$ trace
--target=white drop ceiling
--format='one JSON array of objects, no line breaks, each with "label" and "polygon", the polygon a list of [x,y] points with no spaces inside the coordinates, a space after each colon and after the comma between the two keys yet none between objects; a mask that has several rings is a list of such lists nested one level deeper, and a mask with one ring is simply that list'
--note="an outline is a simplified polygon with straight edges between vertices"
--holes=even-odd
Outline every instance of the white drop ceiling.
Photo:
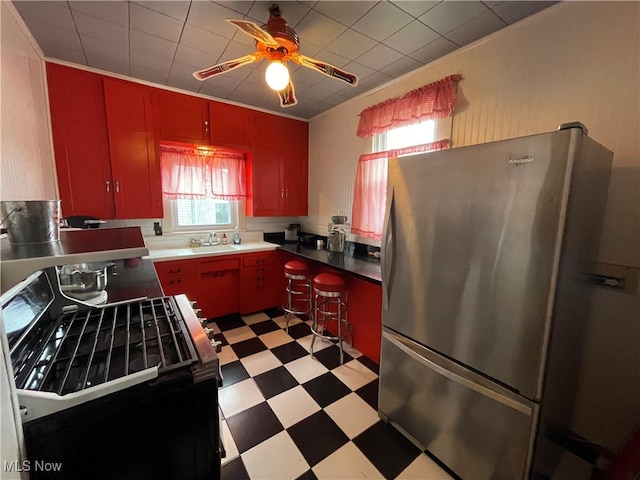
[{"label": "white drop ceiling", "polygon": [[254,40],[228,23],[224,19],[249,19],[261,25],[269,18],[268,7],[273,2],[255,1],[82,1],[29,1],[13,2],[47,58],[62,60],[234,102],[308,119],[334,106],[387,82],[551,5],[554,1],[278,1],[282,16],[299,35],[302,54],[327,62],[360,76],[359,86],[353,87],[292,62],[288,63],[298,100],[297,105],[284,109],[280,107],[277,95],[268,88],[264,80],[266,59],[200,82],[191,75],[194,71],[254,52]]}]

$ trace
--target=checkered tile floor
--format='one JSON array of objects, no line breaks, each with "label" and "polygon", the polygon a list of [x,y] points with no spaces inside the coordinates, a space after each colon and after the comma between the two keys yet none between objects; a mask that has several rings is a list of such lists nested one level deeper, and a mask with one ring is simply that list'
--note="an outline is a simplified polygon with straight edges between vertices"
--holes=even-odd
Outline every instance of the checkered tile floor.
[{"label": "checkered tile floor", "polygon": [[222,467],[222,479],[354,479],[359,478],[440,479],[451,478],[440,467],[395,429],[379,420],[377,413],[378,365],[351,348],[345,351],[344,365],[339,366],[339,348],[330,343],[316,341],[314,359],[309,354],[311,337],[308,323],[296,317],[290,324],[289,333],[285,333],[282,312],[274,310],[242,317],[234,316],[217,319],[208,323],[223,344],[220,357],[224,382],[219,394],[219,400],[223,439],[227,454]]}]

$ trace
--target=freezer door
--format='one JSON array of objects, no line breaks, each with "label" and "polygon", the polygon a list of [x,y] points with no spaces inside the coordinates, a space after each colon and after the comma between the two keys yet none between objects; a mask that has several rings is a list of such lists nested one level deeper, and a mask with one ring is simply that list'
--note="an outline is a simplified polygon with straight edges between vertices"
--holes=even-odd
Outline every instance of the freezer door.
[{"label": "freezer door", "polygon": [[383,322],[385,326],[491,377],[532,399],[539,399],[544,355],[548,334],[572,161],[580,136],[576,129],[389,160],[388,203],[382,244]]},{"label": "freezer door", "polygon": [[380,385],[379,408],[381,416],[405,431],[461,477],[467,479],[517,479],[526,478],[530,463],[530,450],[538,413],[537,405],[498,386],[438,355],[385,329],[383,333],[380,372]]}]

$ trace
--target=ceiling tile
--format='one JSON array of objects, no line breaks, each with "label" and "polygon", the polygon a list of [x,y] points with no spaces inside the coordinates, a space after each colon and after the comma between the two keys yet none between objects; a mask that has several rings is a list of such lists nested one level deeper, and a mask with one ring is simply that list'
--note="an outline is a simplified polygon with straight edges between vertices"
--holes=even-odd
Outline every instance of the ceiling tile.
[{"label": "ceiling tile", "polygon": [[419,20],[440,34],[445,34],[462,24],[487,11],[487,7],[481,2],[475,1],[444,1],[431,9],[423,15],[419,17]]},{"label": "ceiling tile", "polygon": [[453,30],[446,35],[448,39],[461,46],[469,44],[506,26],[506,23],[491,11],[487,11]]},{"label": "ceiling tile", "polygon": [[245,82],[250,82],[256,85],[265,86],[266,88],[265,74],[266,66],[267,66],[266,62],[262,62],[256,69],[248,70],[249,74],[245,78]]},{"label": "ceiling tile", "polygon": [[255,43],[255,39],[245,33],[239,29],[236,29],[236,32],[232,39],[234,41],[250,47],[254,51],[256,50]]},{"label": "ceiling tile", "polygon": [[389,2],[380,2],[353,25],[353,29],[370,37],[376,40],[381,41],[393,34],[412,21],[413,17]]},{"label": "ceiling tile", "polygon": [[162,57],[173,58],[178,44],[150,35],[146,33],[131,29],[130,32],[130,49],[145,52]]},{"label": "ceiling tile", "polygon": [[353,2],[337,1],[323,1],[318,2],[314,7],[315,10],[345,25],[350,26],[357,21],[376,5],[378,1],[357,1]]},{"label": "ceiling tile", "polygon": [[385,40],[384,44],[402,53],[407,54],[427,44],[440,37],[440,35],[433,30],[426,26],[418,20],[415,20],[408,25]]},{"label": "ceiling tile", "polygon": [[155,70],[161,72],[165,72],[168,74],[173,61],[173,57],[160,56],[154,55],[149,53],[131,49],[130,52],[129,58],[131,65],[135,65],[146,69]]},{"label": "ceiling tile", "polygon": [[201,81],[193,77],[194,68],[190,65],[183,64],[177,61],[173,62],[167,81],[167,84],[174,87],[192,91],[198,91],[201,87]]},{"label": "ceiling tile", "polygon": [[329,105],[334,106],[344,103],[345,101],[349,99],[349,97],[342,95],[339,93],[335,93],[323,99],[323,102]]},{"label": "ceiling tile", "polygon": [[327,97],[335,93],[324,88],[320,88],[317,84],[304,92],[304,96],[306,100],[321,101]]},{"label": "ceiling tile", "polygon": [[322,48],[312,44],[313,43],[305,42],[303,44],[301,40],[300,51],[300,53],[306,56],[308,56],[314,58],[323,50]]},{"label": "ceiling tile", "polygon": [[442,37],[419,49],[409,54],[409,56],[424,64],[428,63],[455,50],[460,47],[447,39]]},{"label": "ceiling tile", "polygon": [[301,81],[297,79],[294,79],[294,88],[296,95],[301,94],[302,94],[307,90],[310,88],[313,88],[313,86]]},{"label": "ceiling tile", "polygon": [[347,27],[313,10],[311,10],[296,26],[296,30],[302,42],[309,42],[320,47],[324,47],[333,41],[348,28]]},{"label": "ceiling tile", "polygon": [[403,75],[422,66],[422,63],[418,62],[410,57],[406,56],[389,65],[381,70],[382,72],[387,74],[395,78]]},{"label": "ceiling tile", "polygon": [[350,63],[350,59],[336,54],[326,50],[321,52],[320,52],[318,57],[312,57],[316,60],[327,63],[336,67],[341,68],[348,63]]},{"label": "ceiling tile", "polygon": [[167,80],[168,72],[160,72],[155,70],[149,69],[136,65],[132,63],[130,66],[130,74],[132,77],[144,80],[162,85],[165,85]]},{"label": "ceiling tile", "polygon": [[[64,53],[67,48],[76,60],[68,60],[71,61],[79,61],[78,52],[82,53],[82,46],[75,28],[69,29],[61,28],[54,25],[38,22],[31,20],[29,24],[31,27],[31,32],[39,46],[41,47],[45,56],[49,56],[60,59],[67,60]],[[82,54],[82,59],[79,63],[85,64],[86,60]]]},{"label": "ceiling tile", "polygon": [[372,69],[356,62],[351,62],[344,66],[344,69],[349,72],[355,74],[360,78],[368,76],[376,71]]},{"label": "ceiling tile", "polygon": [[372,88],[387,82],[394,78],[382,72],[375,72],[375,73],[361,80],[362,85]]},{"label": "ceiling tile", "polygon": [[395,0],[391,2],[411,15],[416,18],[417,18],[435,6],[441,2],[439,1],[417,1],[413,0],[407,1],[395,1]]},{"label": "ceiling tile", "polygon": [[131,28],[137,30],[174,42],[178,42],[183,28],[183,23],[175,19],[140,6],[136,4],[130,4],[130,21]]},{"label": "ceiling tile", "polygon": [[227,44],[225,49],[220,58],[220,62],[238,58],[255,52],[255,48],[252,48],[234,41],[229,41]]},{"label": "ceiling tile", "polygon": [[326,76],[322,76],[325,77],[319,81],[314,87],[320,88],[328,91],[332,93],[336,93],[349,88],[353,88],[345,82]]},{"label": "ceiling tile", "polygon": [[82,46],[87,55],[87,60],[91,63],[91,58],[103,57],[107,58],[110,57],[119,62],[129,62],[129,47],[120,45],[114,43],[110,43],[94,37],[84,36],[81,39]]},{"label": "ceiling tile", "polygon": [[247,15],[254,3],[253,1],[243,1],[230,0],[226,0],[219,2],[215,2],[225,7],[241,14],[242,15]]},{"label": "ceiling tile", "polygon": [[143,0],[145,1],[131,2],[146,8],[181,21],[184,22],[190,7],[190,1],[185,1],[173,0],[175,1]]},{"label": "ceiling tile", "polygon": [[362,64],[375,70],[379,70],[401,58],[402,54],[390,48],[383,44],[378,44],[377,46],[368,51],[357,59],[357,62]]},{"label": "ceiling tile", "polygon": [[89,2],[79,1],[71,1],[69,4],[73,12],[81,12],[108,22],[114,23],[128,27],[129,25],[129,6],[127,2],[121,1],[93,1]]},{"label": "ceiling tile", "polygon": [[225,19],[231,19],[239,17],[237,12],[218,4],[207,1],[192,1],[187,19],[187,23],[194,25],[203,29],[217,34],[229,39],[233,38],[237,30],[235,26],[225,21]]},{"label": "ceiling tile", "polygon": [[13,3],[23,19],[37,21],[42,23],[70,29],[74,27],[71,12],[66,1],[14,1]]},{"label": "ceiling tile", "polygon": [[[310,7],[299,2],[291,1],[278,2],[282,18],[286,20],[288,25],[293,28],[309,13]],[[273,2],[256,1],[248,14],[248,16],[256,20],[261,25],[267,23],[270,15],[269,10],[269,5]]]},{"label": "ceiling tile", "polygon": [[205,94],[220,98],[225,98],[238,86],[240,81],[231,77],[227,74],[222,74],[210,78],[203,82],[199,92]]},{"label": "ceiling tile", "polygon": [[129,31],[127,27],[113,23],[105,21],[101,19],[87,15],[81,12],[75,11],[73,14],[78,32],[80,33],[81,39],[84,44],[84,38],[89,37],[120,46],[128,47],[129,43]]},{"label": "ceiling tile", "polygon": [[303,82],[309,85],[314,85],[324,78],[324,75],[310,68],[306,67],[303,67],[296,70],[292,75],[292,77],[296,83]]},{"label": "ceiling tile", "polygon": [[180,40],[180,44],[189,47],[208,53],[212,56],[219,58],[223,53],[229,43],[228,39],[186,23]]},{"label": "ceiling tile", "polygon": [[325,48],[330,51],[352,60],[375,46],[377,42],[349,28]]},{"label": "ceiling tile", "polygon": [[342,95],[348,98],[353,98],[359,95],[366,93],[369,89],[370,88],[360,83],[354,87],[352,87],[345,89],[340,92],[340,95]]},{"label": "ceiling tile", "polygon": [[226,98],[238,102],[246,104],[251,104],[261,96],[263,95],[268,87],[267,86],[261,87],[249,82],[243,82],[236,87]]},{"label": "ceiling tile", "polygon": [[218,63],[218,56],[209,54],[193,48],[182,45],[179,45],[176,52],[175,60],[183,64],[195,66],[197,68],[193,70],[201,70],[213,66]]},{"label": "ceiling tile", "polygon": [[281,110],[279,96],[275,94],[276,93],[272,91],[264,94],[257,98],[253,103],[254,106],[271,110]]},{"label": "ceiling tile", "polygon": [[525,2],[507,1],[500,2],[494,6],[489,5],[495,13],[499,15],[503,20],[509,24],[515,23],[525,17],[557,3],[552,1],[529,1]]}]

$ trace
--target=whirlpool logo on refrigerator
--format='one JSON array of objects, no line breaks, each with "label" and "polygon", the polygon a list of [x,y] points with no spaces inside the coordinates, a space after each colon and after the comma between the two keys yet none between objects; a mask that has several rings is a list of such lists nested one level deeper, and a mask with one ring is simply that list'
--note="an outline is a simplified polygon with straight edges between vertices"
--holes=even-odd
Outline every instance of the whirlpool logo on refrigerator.
[{"label": "whirlpool logo on refrigerator", "polygon": [[506,162],[510,165],[519,166],[534,162],[535,161],[535,157],[531,155],[524,155],[526,156],[516,157],[509,157],[508,162]]}]

